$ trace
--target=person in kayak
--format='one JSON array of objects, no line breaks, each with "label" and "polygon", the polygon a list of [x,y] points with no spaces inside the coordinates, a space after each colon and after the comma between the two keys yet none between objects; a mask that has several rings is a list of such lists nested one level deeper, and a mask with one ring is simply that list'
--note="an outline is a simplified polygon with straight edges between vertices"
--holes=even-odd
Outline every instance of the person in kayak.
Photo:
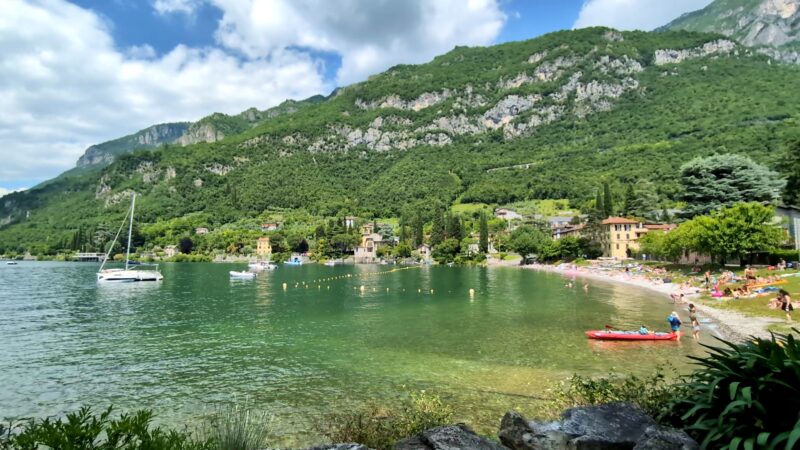
[{"label": "person in kayak", "polygon": [[673,311],[667,320],[670,325],[672,332],[676,334],[677,340],[680,340],[681,335],[680,331],[680,327],[682,323],[677,313],[678,312]]},{"label": "person in kayak", "polygon": [[641,326],[639,330],[639,334],[644,335],[650,334],[649,333],[649,331],[645,325],[641,325]]},{"label": "person in kayak", "polygon": [[697,341],[699,340],[700,324],[697,316],[697,311],[695,305],[689,303],[689,317],[691,324],[692,330],[692,334],[693,338]]}]

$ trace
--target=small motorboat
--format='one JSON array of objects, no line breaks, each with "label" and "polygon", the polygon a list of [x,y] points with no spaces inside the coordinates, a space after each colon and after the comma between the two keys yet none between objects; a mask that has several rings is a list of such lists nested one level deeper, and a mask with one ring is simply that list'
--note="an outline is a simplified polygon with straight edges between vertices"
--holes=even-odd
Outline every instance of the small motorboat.
[{"label": "small motorboat", "polygon": [[253,272],[243,271],[229,271],[229,274],[232,279],[255,279],[257,273]]},{"label": "small motorboat", "polygon": [[6,265],[17,265],[19,264],[15,261],[10,261],[6,262]]},{"label": "small motorboat", "polygon": [[642,334],[638,331],[605,330],[591,330],[585,332],[586,336],[591,339],[606,340],[629,340],[633,341],[654,340],[677,340],[677,333],[655,332],[646,334]]},{"label": "small motorboat", "polygon": [[336,265],[336,264],[335,260],[329,260],[324,263],[325,267],[326,266],[332,267]]},{"label": "small motorboat", "polygon": [[272,270],[277,269],[278,266],[267,261],[261,261],[257,262],[248,264],[248,267],[252,270],[258,271],[267,270]]},{"label": "small motorboat", "polygon": [[289,265],[302,265],[302,260],[299,258],[296,257],[289,260],[285,261],[284,260],[284,264]]}]

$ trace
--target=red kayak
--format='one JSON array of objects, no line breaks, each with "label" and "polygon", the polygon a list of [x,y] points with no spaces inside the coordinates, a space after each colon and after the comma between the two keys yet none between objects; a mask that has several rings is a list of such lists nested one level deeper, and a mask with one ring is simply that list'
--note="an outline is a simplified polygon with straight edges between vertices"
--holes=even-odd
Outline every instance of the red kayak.
[{"label": "red kayak", "polygon": [[637,331],[625,331],[603,330],[592,330],[584,332],[589,339],[609,340],[630,340],[634,341],[643,340],[673,340],[677,339],[677,335],[674,333],[669,333],[659,332],[647,334],[641,334]]}]

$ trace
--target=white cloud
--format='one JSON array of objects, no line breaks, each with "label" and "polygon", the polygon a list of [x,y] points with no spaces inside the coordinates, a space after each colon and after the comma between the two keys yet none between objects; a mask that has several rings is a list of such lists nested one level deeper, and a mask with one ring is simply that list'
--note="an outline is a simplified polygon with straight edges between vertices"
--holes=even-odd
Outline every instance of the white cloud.
[{"label": "white cloud", "polygon": [[[223,14],[215,35],[218,47],[194,48],[180,45],[160,57],[148,44],[120,49],[112,39],[109,20],[63,0],[0,0],[0,143],[0,187],[49,178],[73,166],[85,147],[134,132],[155,123],[196,119],[216,111],[235,114],[251,106],[266,108],[288,98],[297,99],[329,91],[335,86],[360,81],[397,63],[421,63],[458,45],[485,45],[493,43],[506,20],[497,0],[270,0],[149,0],[155,14],[194,14],[202,3],[214,4]],[[323,61],[316,56],[321,52],[338,53],[342,63],[334,80],[325,80]]]},{"label": "white cloud", "polygon": [[666,24],[684,13],[701,9],[709,4],[713,0],[585,0],[573,28],[581,28],[593,26],[605,26],[623,30],[639,29],[644,30],[650,30]]},{"label": "white cloud", "polygon": [[153,3],[153,8],[160,14],[182,13],[187,14],[192,14],[202,1],[203,0],[155,0]]},{"label": "white cloud", "polygon": [[147,47],[118,51],[103,21],[96,14],[60,0],[43,0],[32,2],[17,0],[1,0],[0,5],[0,103],[0,186],[8,187],[25,180],[49,178],[71,167],[86,147],[133,132],[159,122],[197,119],[213,112],[237,113],[251,106],[265,108],[288,98],[301,98],[328,91],[333,87],[324,82],[321,64],[304,53],[293,51],[275,51],[268,55],[242,60],[220,49],[178,47],[158,58]]},{"label": "white cloud", "polygon": [[337,76],[337,84],[342,85],[361,80],[398,63],[419,63],[450,50],[456,45],[486,45],[494,42],[506,20],[497,0],[402,0],[340,0],[334,3],[317,0],[210,0],[222,10],[224,14],[216,37],[222,45],[253,57],[262,56],[278,49],[290,47],[302,47],[339,53],[343,61]]}]

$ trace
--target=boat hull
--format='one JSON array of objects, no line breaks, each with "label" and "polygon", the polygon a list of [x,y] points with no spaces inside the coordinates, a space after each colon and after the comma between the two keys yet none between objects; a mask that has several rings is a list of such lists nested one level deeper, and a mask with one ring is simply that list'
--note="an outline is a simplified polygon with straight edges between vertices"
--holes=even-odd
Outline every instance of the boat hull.
[{"label": "boat hull", "polygon": [[589,339],[607,340],[634,341],[647,341],[676,340],[678,336],[674,333],[654,333],[643,335],[636,332],[624,332],[600,330],[592,330],[584,332]]},{"label": "boat hull", "polygon": [[97,274],[97,281],[105,283],[116,283],[139,282],[155,282],[163,280],[163,277],[160,272],[148,270],[113,270],[103,271]]}]

